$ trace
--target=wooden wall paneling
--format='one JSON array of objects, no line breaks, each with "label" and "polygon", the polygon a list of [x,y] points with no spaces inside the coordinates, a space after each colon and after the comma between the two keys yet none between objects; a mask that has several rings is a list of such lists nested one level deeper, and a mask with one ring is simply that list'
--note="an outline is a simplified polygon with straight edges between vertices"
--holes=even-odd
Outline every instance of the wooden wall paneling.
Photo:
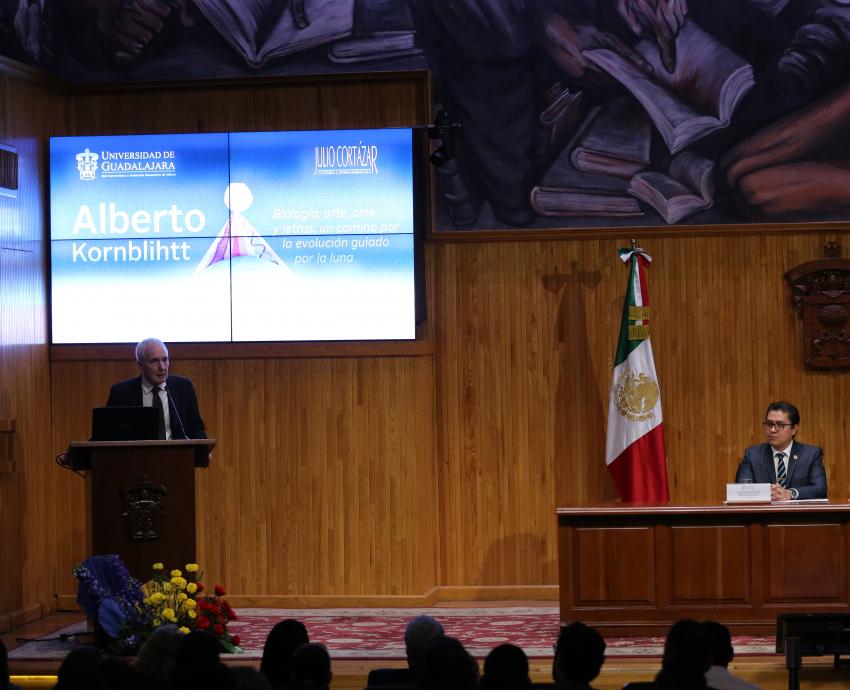
[{"label": "wooden wall paneling", "polygon": [[[404,471],[437,487],[426,505],[402,489],[402,475],[371,466],[366,458],[388,453],[379,434],[395,421],[390,405],[361,410],[351,396],[364,385],[351,360],[258,360],[241,374],[260,382],[237,421],[216,406],[231,396],[233,361],[180,363],[195,378],[206,410],[215,405],[211,426],[225,434],[211,470],[202,476],[200,504],[207,507],[203,541],[209,573],[237,578],[235,588],[282,595],[367,592],[365,565],[373,556],[360,519],[341,526],[330,505],[377,511],[370,520],[418,506],[431,516],[439,562],[416,572],[399,560],[412,533],[377,531],[394,556],[369,567],[373,592],[421,592],[428,572],[443,586],[481,588],[556,584],[557,572],[554,506],[594,503],[616,496],[603,460],[611,364],[627,276],[615,248],[628,245],[628,232],[619,240],[542,240],[526,242],[433,242],[427,249],[435,361],[420,356],[400,371],[392,358],[377,358],[378,392],[392,402],[397,387],[412,398],[403,402],[423,413],[431,431],[415,426],[412,413],[398,417],[422,447],[402,450]],[[722,237],[704,236],[640,240],[656,260],[648,276],[653,306],[653,343],[664,405],[669,471],[673,500],[718,502],[745,446],[762,440],[758,423],[768,400],[787,397],[802,407],[801,438],[824,445],[832,498],[848,499],[843,402],[849,393],[846,375],[814,374],[802,369],[800,325],[790,307],[782,273],[792,265],[819,256],[825,240],[848,241],[842,233]],[[132,131],[211,131],[403,124],[426,121],[428,104],[406,76],[396,82],[349,84],[267,83],[92,91],[72,97],[68,134]],[[374,488],[359,483],[363,476],[373,477],[383,493],[409,503],[370,503]],[[371,415],[382,418],[359,439],[345,421]],[[65,391],[74,366],[54,363],[55,384]],[[287,408],[269,404],[279,390],[289,391],[300,401]],[[267,494],[283,482],[294,492],[288,504]],[[248,545],[252,550],[244,572],[231,565]],[[276,564],[296,554],[300,565],[278,574]],[[257,437],[247,434],[257,415],[269,422]],[[246,505],[256,506],[265,519],[258,523],[242,513]],[[353,449],[351,468],[335,461]],[[63,396],[54,395],[54,413],[61,417]],[[345,493],[348,481],[359,487],[356,498]],[[403,572],[394,585],[388,572],[393,567]],[[434,455],[439,459],[436,478],[431,477]],[[238,488],[225,485],[235,475]],[[341,384],[339,396],[327,396]]]},{"label": "wooden wall paneling", "polygon": [[[22,559],[22,530],[21,501],[22,495],[14,445],[14,434],[15,422],[14,418],[0,418],[0,565],[0,577],[3,585],[0,589],[0,633],[12,627],[11,614],[21,608],[23,600],[23,587],[21,563]],[[0,265],[0,281],[2,278],[2,265]]]},{"label": "wooden wall paneling", "polygon": [[[0,417],[15,419],[14,445],[16,476],[13,487],[7,487],[7,507],[17,512],[18,554],[0,560],[0,586],[7,590],[0,614],[11,614],[9,622],[16,623],[39,615],[53,602],[55,561],[49,535],[52,531],[50,476],[53,468],[50,450],[49,366],[46,342],[46,293],[45,252],[42,240],[46,223],[45,188],[46,136],[52,131],[62,112],[61,100],[39,81],[12,75],[5,61],[0,64],[0,142],[15,149],[18,155],[18,188],[16,197],[0,196],[0,382]],[[0,508],[4,520],[10,517]]]},{"label": "wooden wall paneling", "polygon": [[[429,354],[412,357],[174,361],[173,371],[193,377],[209,433],[220,440],[209,469],[198,474],[199,556],[210,579],[226,581],[232,592],[257,597],[296,597],[424,595],[436,584],[436,516],[433,431],[434,421],[433,363]],[[421,74],[314,80],[271,80],[241,83],[92,89],[70,96],[67,134],[86,134],[408,126],[430,121],[427,76]],[[135,373],[128,351],[128,363],[106,363],[95,376],[84,379],[93,364],[53,361],[55,444],[58,448],[88,432],[87,412],[78,411],[101,402],[111,382]],[[58,561],[68,567],[85,555],[79,533],[66,526],[58,547]],[[61,477],[64,494],[61,511],[70,522],[81,506],[82,492],[72,474]],[[81,376],[87,383],[81,408],[69,405]],[[61,592],[73,592],[73,580],[63,574]]]},{"label": "wooden wall paneling", "polygon": [[425,73],[388,74],[376,79],[368,75],[337,78],[247,80],[231,83],[214,83],[94,88],[77,91],[72,98],[72,111],[69,134],[115,134],[126,133],[258,131],[286,129],[333,129],[375,127],[401,127],[426,124],[430,121],[427,77]]},{"label": "wooden wall paneling", "polygon": [[[70,442],[88,440],[91,435],[91,409],[105,404],[111,383],[131,377],[137,370],[132,361],[132,347],[127,347],[127,362],[86,362],[69,364],[53,362],[51,366],[52,450],[54,455],[64,451]],[[50,469],[52,478],[52,503],[50,512],[55,517],[54,528],[56,537],[52,544],[57,565],[56,592],[63,594],[76,594],[76,585],[71,570],[87,556],[85,486],[85,478],[52,464]]]},{"label": "wooden wall paneling", "polygon": [[[615,497],[603,460],[610,372],[627,274],[616,254],[617,247],[629,245],[626,237],[619,241],[587,241],[442,243],[434,247],[438,414],[438,454],[440,458],[440,502],[444,529],[443,585],[556,583],[549,550],[555,543],[553,511],[556,505],[583,505]],[[791,306],[782,273],[795,264],[820,256],[826,240],[848,243],[847,234],[784,234],[768,237],[639,238],[655,260],[648,277],[653,308],[652,338],[663,401],[669,477],[673,502],[720,502],[745,447],[764,440],[759,424],[768,401],[785,398],[799,405],[802,415],[800,439],[824,446],[832,499],[848,499],[847,471],[843,450],[849,441],[840,402],[850,393],[848,375],[810,372],[803,369],[800,324]],[[523,557],[493,559],[487,554],[521,539]],[[500,491],[487,493],[488,482],[501,475]],[[510,409],[511,423],[501,414]]]},{"label": "wooden wall paneling", "polygon": [[[194,379],[208,432],[219,441],[209,468],[197,471],[200,559],[209,579],[226,583],[233,593],[253,597],[366,596],[424,595],[436,582],[436,544],[433,468],[433,372],[430,357],[297,360],[174,360],[171,370]],[[78,407],[70,404],[76,395],[75,385],[93,365],[86,362],[54,362],[54,408],[59,418],[55,427],[59,445],[88,432],[87,409],[105,399],[110,383],[133,374],[133,364],[110,363],[87,380],[88,395]],[[72,522],[83,502],[81,481],[69,474],[67,517]],[[84,542],[75,534],[59,557],[59,562],[74,563],[84,556]],[[74,583],[68,576],[61,591],[70,593]]]}]

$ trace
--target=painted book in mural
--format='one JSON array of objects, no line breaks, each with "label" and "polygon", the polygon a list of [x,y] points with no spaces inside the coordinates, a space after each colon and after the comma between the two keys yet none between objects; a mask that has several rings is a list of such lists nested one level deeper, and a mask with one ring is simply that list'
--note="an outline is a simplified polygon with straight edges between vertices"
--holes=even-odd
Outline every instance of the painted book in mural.
[{"label": "painted book in mural", "polygon": [[651,75],[608,48],[584,51],[584,56],[607,72],[629,90],[646,110],[671,152],[675,154],[694,142],[728,125],[739,103],[755,82],[752,66],[736,53],[722,44],[689,18],[682,28],[676,40],[676,67],[672,74],[663,66],[657,45],[651,40],[642,40],[636,47],[652,67]]},{"label": "painted book in mural", "polygon": [[628,180],[616,176],[581,172],[576,170],[572,162],[572,154],[576,144],[599,114],[600,109],[598,105],[590,111],[572,139],[554,161],[540,181],[531,191],[530,198],[532,206],[539,215],[561,217],[632,217],[644,215],[636,199],[627,192]]},{"label": "painted book in mural", "polygon": [[353,30],[351,36],[335,42],[328,47],[328,58],[334,63],[350,63],[390,59],[420,55],[422,50],[416,47],[416,31],[409,5],[405,0],[355,0]]},{"label": "painted book in mural", "polygon": [[335,0],[331,3],[320,0],[290,0],[286,3],[275,0],[253,0],[249,2],[239,2],[235,0],[195,0],[196,5],[216,29],[245,60],[251,67],[261,67],[270,59],[289,55],[351,35],[354,18],[354,0]]},{"label": "painted book in mural", "polygon": [[557,81],[543,93],[544,106],[535,124],[534,145],[535,164],[542,167],[547,167],[560,152],[573,135],[580,122],[582,106],[582,92],[569,89]]},{"label": "painted book in mural", "polygon": [[599,173],[626,178],[630,178],[650,164],[651,123],[644,110],[632,98],[616,98],[607,102],[571,154],[571,160],[576,169],[583,172]]},{"label": "painted book in mural", "polygon": [[667,174],[653,171],[642,172],[634,176],[629,185],[628,191],[638,198],[652,206],[668,224],[674,224],[698,211],[709,208],[713,204],[714,190],[714,163],[689,151],[685,151],[678,154],[672,159]]}]

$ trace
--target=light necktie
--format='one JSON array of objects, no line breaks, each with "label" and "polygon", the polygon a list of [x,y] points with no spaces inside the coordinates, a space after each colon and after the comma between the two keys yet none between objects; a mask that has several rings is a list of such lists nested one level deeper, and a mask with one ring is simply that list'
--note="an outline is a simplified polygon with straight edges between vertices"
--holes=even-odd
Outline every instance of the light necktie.
[{"label": "light necktie", "polygon": [[781,487],[786,488],[786,483],[787,477],[786,466],[784,460],[785,455],[782,451],[776,454],[777,462],[777,481]]},{"label": "light necktie", "polygon": [[160,396],[160,388],[156,385],[152,390],[152,406],[157,410],[158,420],[158,439],[165,440],[166,438],[164,411],[162,400]]}]

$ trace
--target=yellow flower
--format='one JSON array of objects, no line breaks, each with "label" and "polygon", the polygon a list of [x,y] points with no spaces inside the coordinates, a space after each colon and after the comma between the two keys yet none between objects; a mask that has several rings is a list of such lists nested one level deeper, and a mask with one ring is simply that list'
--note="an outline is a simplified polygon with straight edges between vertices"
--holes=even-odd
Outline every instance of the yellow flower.
[{"label": "yellow flower", "polygon": [[162,592],[154,592],[150,597],[151,603],[158,604],[166,598]]},{"label": "yellow flower", "polygon": [[160,626],[161,625],[161,621],[158,619],[154,619],[153,621],[153,625],[156,627]]},{"label": "yellow flower", "polygon": [[143,603],[146,604],[151,604],[152,602],[152,601],[151,597],[146,597],[143,599]]},{"label": "yellow flower", "polygon": [[179,602],[183,602],[188,598],[186,594],[184,592],[180,592],[177,597],[177,601]]},{"label": "yellow flower", "polygon": [[179,628],[178,627],[178,631],[184,634],[188,634],[190,631],[188,627],[183,626]]},{"label": "yellow flower", "polygon": [[163,570],[165,565],[161,562],[157,562],[153,564],[153,570]]},{"label": "yellow flower", "polygon": [[192,610],[188,610],[187,613],[188,617],[192,619],[196,618],[197,615],[196,611]]},{"label": "yellow flower", "polygon": [[193,572],[197,572],[199,569],[199,565],[195,563],[188,563],[190,564],[186,564],[185,569],[186,571],[191,573]]},{"label": "yellow flower", "polygon": [[196,608],[197,604],[195,600],[187,598],[183,603],[183,607],[188,610],[192,610]]},{"label": "yellow flower", "polygon": [[176,577],[172,577],[170,581],[172,585],[179,589],[183,589],[187,586],[187,582],[185,578],[178,576],[174,576]]},{"label": "yellow flower", "polygon": [[188,583],[186,589],[186,591],[190,594],[194,594],[197,590],[197,584],[193,583]]},{"label": "yellow flower", "polygon": [[170,583],[166,582],[167,583],[163,583],[162,588],[164,592],[171,592],[172,590],[172,586]]},{"label": "yellow flower", "polygon": [[175,569],[171,571],[170,575],[172,578],[175,577],[182,577],[182,573],[179,569]]},{"label": "yellow flower", "polygon": [[170,619],[175,617],[175,613],[173,609],[169,608],[165,608],[162,612],[162,617],[165,618]]}]

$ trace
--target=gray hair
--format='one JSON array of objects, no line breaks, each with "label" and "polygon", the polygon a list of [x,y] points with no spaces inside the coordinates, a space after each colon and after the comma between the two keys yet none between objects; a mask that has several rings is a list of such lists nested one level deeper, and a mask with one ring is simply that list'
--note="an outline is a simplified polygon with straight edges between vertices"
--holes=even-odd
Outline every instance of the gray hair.
[{"label": "gray hair", "polygon": [[433,617],[426,615],[420,615],[410,620],[406,628],[404,636],[409,669],[416,671],[419,667],[426,648],[433,639],[445,636],[444,627]]},{"label": "gray hair", "polygon": [[163,348],[163,349],[168,357],[168,349],[164,342],[156,338],[145,338],[136,345],[135,352],[135,357],[137,362],[141,362],[145,355],[145,351],[148,345],[155,344]]},{"label": "gray hair", "polygon": [[178,650],[184,635],[175,625],[166,624],[156,628],[142,646],[135,661],[134,666],[138,672],[150,675],[160,681],[168,681],[173,671]]}]

